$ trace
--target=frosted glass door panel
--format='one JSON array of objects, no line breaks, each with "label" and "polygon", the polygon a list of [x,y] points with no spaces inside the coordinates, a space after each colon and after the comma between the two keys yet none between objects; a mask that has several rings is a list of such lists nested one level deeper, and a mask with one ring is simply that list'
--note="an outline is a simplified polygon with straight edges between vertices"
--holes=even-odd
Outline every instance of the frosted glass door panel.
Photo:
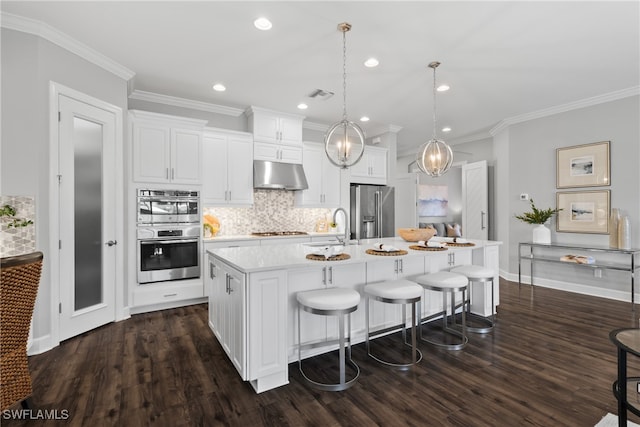
[{"label": "frosted glass door panel", "polygon": [[74,201],[75,231],[74,235],[75,251],[75,288],[74,309],[77,311],[103,302],[102,265],[102,244],[103,240],[102,231],[102,144],[103,134],[102,125],[75,116],[73,121],[74,143]]}]

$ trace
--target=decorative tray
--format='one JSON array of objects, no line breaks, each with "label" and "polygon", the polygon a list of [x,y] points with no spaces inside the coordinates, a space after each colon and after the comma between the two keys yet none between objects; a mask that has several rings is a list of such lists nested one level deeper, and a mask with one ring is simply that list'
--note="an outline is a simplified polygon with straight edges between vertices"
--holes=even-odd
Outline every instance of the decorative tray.
[{"label": "decorative tray", "polygon": [[453,243],[447,243],[447,246],[456,247],[471,247],[476,245],[473,243],[457,243],[451,242]]},{"label": "decorative tray", "polygon": [[409,248],[414,250],[425,251],[446,251],[448,247],[427,247],[419,245],[410,245]]},{"label": "decorative tray", "polygon": [[367,254],[381,256],[395,256],[404,255],[408,254],[408,251],[404,250],[391,251],[387,252],[388,251],[379,251],[372,249],[367,249],[366,252]]},{"label": "decorative tray", "polygon": [[325,255],[308,254],[306,255],[306,259],[312,260],[323,261],[334,261],[345,260],[350,259],[350,255],[345,253],[341,253],[343,254],[338,254],[325,259]]}]

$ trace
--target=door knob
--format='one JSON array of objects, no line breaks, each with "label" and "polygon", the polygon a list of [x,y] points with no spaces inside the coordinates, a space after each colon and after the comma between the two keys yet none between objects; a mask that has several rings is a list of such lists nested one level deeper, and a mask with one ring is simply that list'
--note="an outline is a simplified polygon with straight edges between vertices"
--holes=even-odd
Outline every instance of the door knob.
[{"label": "door knob", "polygon": [[113,240],[109,240],[109,241],[105,243],[107,245],[111,247],[112,246],[116,245],[117,243],[117,241]]}]

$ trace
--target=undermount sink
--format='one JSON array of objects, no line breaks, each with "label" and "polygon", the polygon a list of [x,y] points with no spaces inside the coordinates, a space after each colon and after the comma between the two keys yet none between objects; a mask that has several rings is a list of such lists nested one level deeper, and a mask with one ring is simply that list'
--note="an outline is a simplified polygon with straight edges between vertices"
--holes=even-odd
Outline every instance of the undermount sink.
[{"label": "undermount sink", "polygon": [[325,242],[321,242],[305,243],[303,244],[304,246],[315,247],[340,246],[344,246],[344,244],[337,241],[329,241]]}]

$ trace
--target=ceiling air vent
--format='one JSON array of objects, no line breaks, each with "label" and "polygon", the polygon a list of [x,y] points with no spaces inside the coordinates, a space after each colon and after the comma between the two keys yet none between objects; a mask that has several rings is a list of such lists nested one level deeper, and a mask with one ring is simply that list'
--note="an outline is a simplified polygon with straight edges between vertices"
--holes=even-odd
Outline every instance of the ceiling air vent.
[{"label": "ceiling air vent", "polygon": [[320,89],[316,89],[309,93],[308,96],[310,98],[325,100],[328,99],[334,95],[334,93],[329,91],[327,91]]}]

